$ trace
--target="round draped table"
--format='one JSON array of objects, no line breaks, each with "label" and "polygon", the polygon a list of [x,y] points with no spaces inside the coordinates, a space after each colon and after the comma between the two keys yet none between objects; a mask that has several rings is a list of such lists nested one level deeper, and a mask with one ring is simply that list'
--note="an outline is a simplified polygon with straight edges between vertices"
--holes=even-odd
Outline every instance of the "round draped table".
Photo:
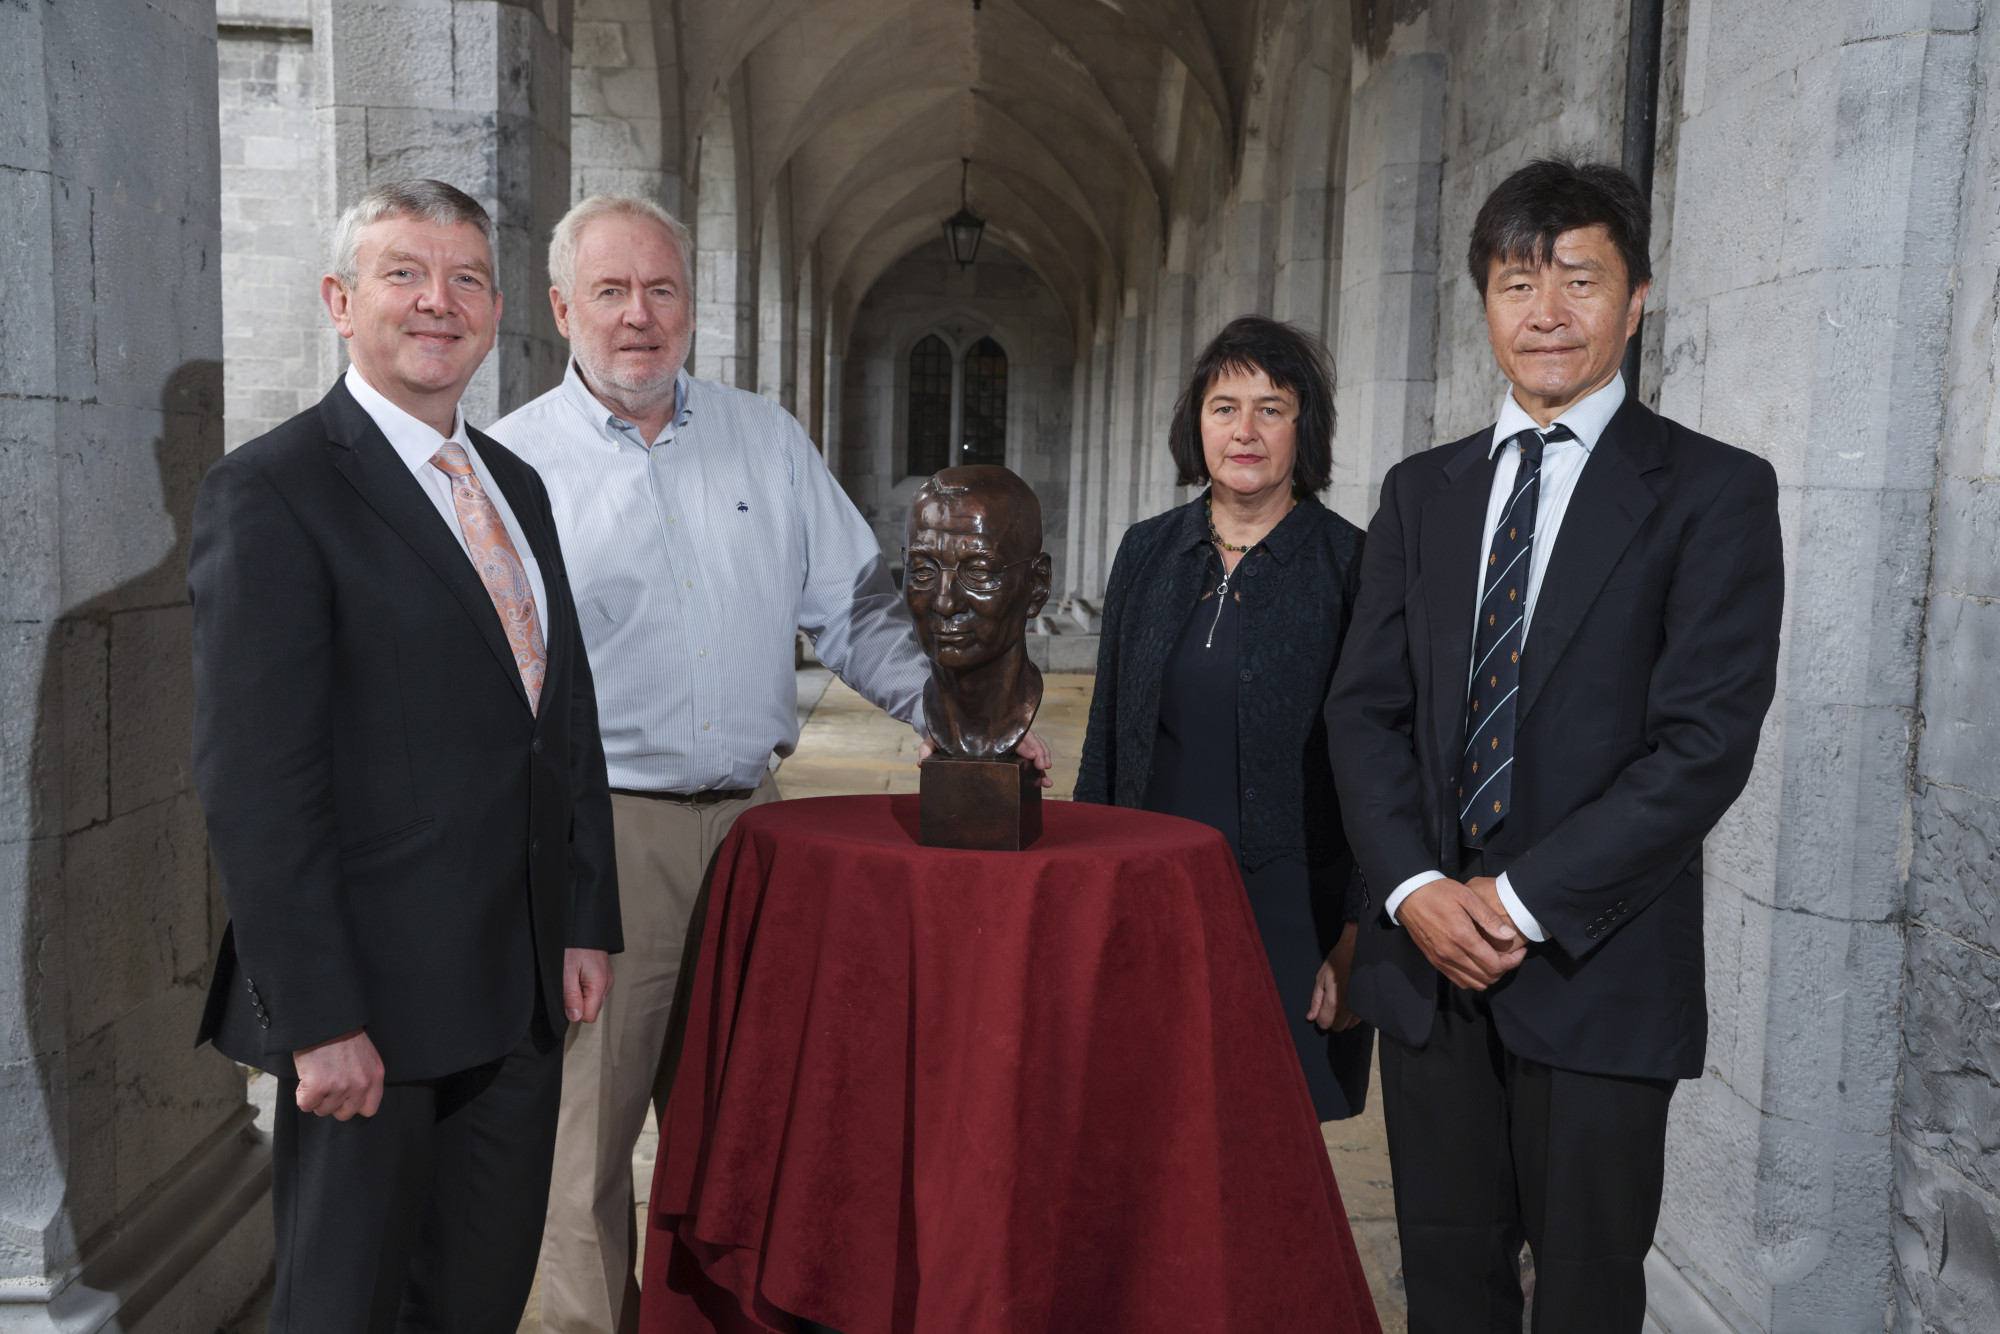
[{"label": "round draped table", "polygon": [[792,1330],[797,1314],[850,1334],[955,1334],[1380,1331],[1235,861],[1219,833],[1188,820],[1104,806],[1046,802],[1044,836],[1025,852],[972,852],[919,847],[914,795],[791,800],[746,811],[717,858],[649,1209],[641,1326],[644,1334]]}]

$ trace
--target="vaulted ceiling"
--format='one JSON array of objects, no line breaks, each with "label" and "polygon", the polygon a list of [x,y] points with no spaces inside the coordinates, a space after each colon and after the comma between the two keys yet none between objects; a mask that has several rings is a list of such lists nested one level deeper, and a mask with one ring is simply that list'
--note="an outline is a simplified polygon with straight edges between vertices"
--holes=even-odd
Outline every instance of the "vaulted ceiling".
[{"label": "vaulted ceiling", "polygon": [[1255,0],[656,0],[657,27],[679,85],[668,113],[666,155],[694,180],[703,122],[718,106],[733,109],[756,218],[782,177],[789,192],[794,247],[818,246],[824,290],[856,302],[888,264],[930,238],[959,204],[961,158],[971,158],[970,206],[988,220],[988,233],[1039,270],[1081,323],[1101,296],[1116,291],[1126,257],[1164,234],[1165,201],[1190,128],[1205,142],[1232,152],[1252,76]]}]

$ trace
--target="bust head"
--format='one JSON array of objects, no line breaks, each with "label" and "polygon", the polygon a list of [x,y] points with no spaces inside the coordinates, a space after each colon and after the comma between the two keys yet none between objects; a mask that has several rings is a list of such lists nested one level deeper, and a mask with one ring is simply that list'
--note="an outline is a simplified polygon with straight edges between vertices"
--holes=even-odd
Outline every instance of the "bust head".
[{"label": "bust head", "polygon": [[946,756],[983,757],[1002,755],[1021,738],[1039,705],[1040,675],[1026,657],[1026,623],[1039,612],[1050,594],[1051,560],[1041,549],[1040,503],[1029,485],[1004,467],[982,465],[947,469],[930,478],[913,497],[908,524],[904,594],[934,674],[925,705],[933,741]]}]

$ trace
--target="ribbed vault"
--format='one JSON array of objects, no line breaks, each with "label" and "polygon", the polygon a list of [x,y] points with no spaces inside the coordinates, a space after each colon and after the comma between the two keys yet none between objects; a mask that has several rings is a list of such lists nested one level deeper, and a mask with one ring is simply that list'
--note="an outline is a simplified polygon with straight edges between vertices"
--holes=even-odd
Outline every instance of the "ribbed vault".
[{"label": "ribbed vault", "polygon": [[774,192],[788,201],[793,253],[814,256],[818,284],[840,327],[875,280],[897,259],[936,236],[939,221],[959,206],[960,159],[971,158],[970,200],[993,236],[1024,259],[1055,291],[1079,333],[1098,319],[1103,294],[1118,291],[1135,259],[1150,270],[1168,231],[1167,206],[1190,116],[1203,121],[1198,140],[1234,153],[1256,75],[1251,63],[1253,5],[1209,0],[653,0],[661,72],[662,169],[691,182],[699,176],[703,126],[724,107],[732,117],[733,149],[749,166],[737,189],[752,218],[762,218]]}]

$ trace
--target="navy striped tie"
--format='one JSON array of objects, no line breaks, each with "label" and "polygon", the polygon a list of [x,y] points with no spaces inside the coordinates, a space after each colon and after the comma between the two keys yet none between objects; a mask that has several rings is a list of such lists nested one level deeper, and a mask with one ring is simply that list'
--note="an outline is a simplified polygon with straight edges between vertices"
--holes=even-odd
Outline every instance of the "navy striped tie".
[{"label": "navy striped tie", "polygon": [[1495,529],[1484,573],[1484,587],[1475,639],[1465,746],[1461,760],[1459,795],[1461,833],[1467,847],[1484,847],[1509,810],[1514,757],[1516,710],[1542,457],[1545,444],[1575,438],[1567,426],[1557,424],[1545,432],[1525,430],[1510,438],[1504,447],[1519,447],[1522,456],[1505,512]]}]

